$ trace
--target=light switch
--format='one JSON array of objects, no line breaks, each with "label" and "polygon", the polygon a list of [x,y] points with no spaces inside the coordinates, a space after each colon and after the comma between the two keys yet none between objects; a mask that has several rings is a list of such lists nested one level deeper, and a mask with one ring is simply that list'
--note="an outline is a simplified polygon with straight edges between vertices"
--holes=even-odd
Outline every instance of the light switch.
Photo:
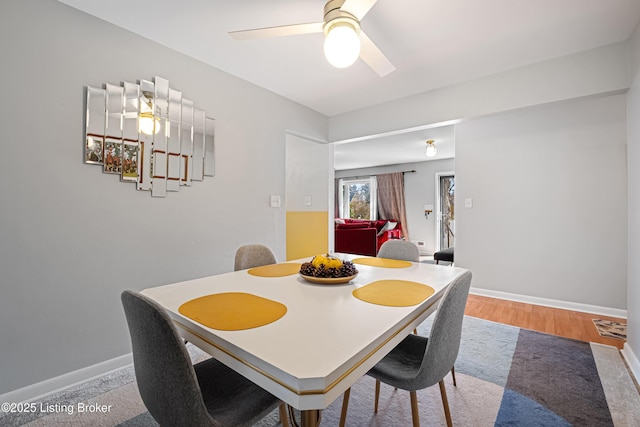
[{"label": "light switch", "polygon": [[281,200],[279,195],[271,195],[270,198],[270,207],[275,208],[279,208],[281,205]]},{"label": "light switch", "polygon": [[472,208],[473,206],[473,202],[472,198],[465,198],[464,200],[464,204],[465,208]]}]

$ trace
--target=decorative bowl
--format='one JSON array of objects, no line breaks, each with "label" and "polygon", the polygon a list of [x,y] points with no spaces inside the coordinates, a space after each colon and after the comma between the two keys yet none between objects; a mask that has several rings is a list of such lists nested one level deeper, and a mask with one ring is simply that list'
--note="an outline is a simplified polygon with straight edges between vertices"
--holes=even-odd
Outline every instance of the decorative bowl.
[{"label": "decorative bowl", "polygon": [[308,262],[302,263],[299,272],[300,276],[307,281],[314,283],[325,284],[337,284],[346,283],[353,279],[357,276],[358,272],[354,265],[351,261],[343,260],[329,254],[323,255],[316,255]]},{"label": "decorative bowl", "polygon": [[356,273],[355,275],[342,277],[321,277],[307,276],[299,273],[300,277],[309,282],[319,284],[324,284],[328,285],[337,284],[341,284],[346,283],[354,279],[358,274]]}]

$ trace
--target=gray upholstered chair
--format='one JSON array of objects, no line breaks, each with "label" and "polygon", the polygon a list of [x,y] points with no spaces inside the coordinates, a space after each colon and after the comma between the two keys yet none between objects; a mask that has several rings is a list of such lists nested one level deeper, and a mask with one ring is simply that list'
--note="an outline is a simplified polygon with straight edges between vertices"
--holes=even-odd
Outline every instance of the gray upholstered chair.
[{"label": "gray upholstered chair", "polygon": [[288,426],[285,404],[269,393],[215,359],[211,358],[196,365],[192,364],[188,353],[166,311],[154,301],[138,293],[124,290],[121,297],[131,337],[135,374],[141,397],[149,412],[160,425],[193,427],[198,426],[251,426],[279,406],[282,425]]},{"label": "gray upholstered chair", "polygon": [[[413,262],[419,262],[420,258],[419,251],[416,245],[408,241],[393,239],[395,240],[389,240],[383,243],[378,252],[377,257],[391,259],[403,260]],[[413,332],[417,334],[417,329]]]},{"label": "gray upholstered chair", "polygon": [[392,239],[383,243],[378,252],[377,257],[402,260],[414,262],[420,262],[420,256],[419,251],[416,245],[410,242],[404,240]]},{"label": "gray upholstered chair", "polygon": [[[377,256],[383,258],[404,260],[414,262],[419,262],[420,258],[419,250],[416,245],[410,242],[402,240],[387,240],[381,247]],[[456,386],[455,368],[453,366],[451,370],[453,384]],[[417,329],[415,329],[413,334],[417,334]]]},{"label": "gray upholstered chair", "polygon": [[[375,412],[377,412],[380,386],[380,381],[410,392],[413,426],[419,427],[419,416],[417,398],[417,391],[439,383],[447,425],[451,427],[452,423],[443,379],[453,366],[459,351],[464,313],[472,276],[471,272],[467,272],[455,279],[447,289],[440,303],[431,328],[430,334],[428,338],[416,335],[409,335],[366,374],[376,378]],[[344,394],[342,416],[339,424],[343,426],[345,421],[349,396],[349,390]]]},{"label": "gray upholstered chair", "polygon": [[236,251],[234,269],[235,271],[247,269],[265,265],[274,264],[277,262],[275,256],[269,247],[259,244],[250,244],[242,246]]}]

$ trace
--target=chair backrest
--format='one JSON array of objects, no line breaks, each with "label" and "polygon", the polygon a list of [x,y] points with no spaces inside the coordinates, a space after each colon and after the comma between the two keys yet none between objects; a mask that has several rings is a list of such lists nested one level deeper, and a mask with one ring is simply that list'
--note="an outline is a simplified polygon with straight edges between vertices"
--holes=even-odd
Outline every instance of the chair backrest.
[{"label": "chair backrest", "polygon": [[277,262],[275,256],[269,247],[259,244],[242,245],[236,252],[235,257],[234,269],[235,271],[247,269],[265,265],[274,264]]},{"label": "chair backrest", "polygon": [[419,250],[415,244],[404,240],[392,239],[383,243],[378,252],[377,257],[409,261],[414,262],[419,262],[420,258]]},{"label": "chair backrest", "polygon": [[422,364],[416,379],[423,387],[428,387],[437,383],[451,370],[455,363],[459,350],[465,309],[472,277],[472,273],[468,271],[455,279],[445,292],[438,307],[430,332]]},{"label": "chair backrest", "polygon": [[138,293],[124,290],[121,297],[131,337],[135,373],[138,387],[143,401],[149,412],[160,425],[171,426],[202,426],[214,424],[206,409],[195,372],[187,351],[166,311],[154,301]]}]

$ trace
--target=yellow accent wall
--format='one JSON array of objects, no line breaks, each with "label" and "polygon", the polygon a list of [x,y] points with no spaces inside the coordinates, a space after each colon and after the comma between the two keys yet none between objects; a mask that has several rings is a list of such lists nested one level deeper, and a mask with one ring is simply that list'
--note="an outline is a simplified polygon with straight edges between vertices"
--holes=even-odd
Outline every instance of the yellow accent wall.
[{"label": "yellow accent wall", "polygon": [[290,260],[308,257],[328,252],[328,211],[286,211],[286,259]]}]

